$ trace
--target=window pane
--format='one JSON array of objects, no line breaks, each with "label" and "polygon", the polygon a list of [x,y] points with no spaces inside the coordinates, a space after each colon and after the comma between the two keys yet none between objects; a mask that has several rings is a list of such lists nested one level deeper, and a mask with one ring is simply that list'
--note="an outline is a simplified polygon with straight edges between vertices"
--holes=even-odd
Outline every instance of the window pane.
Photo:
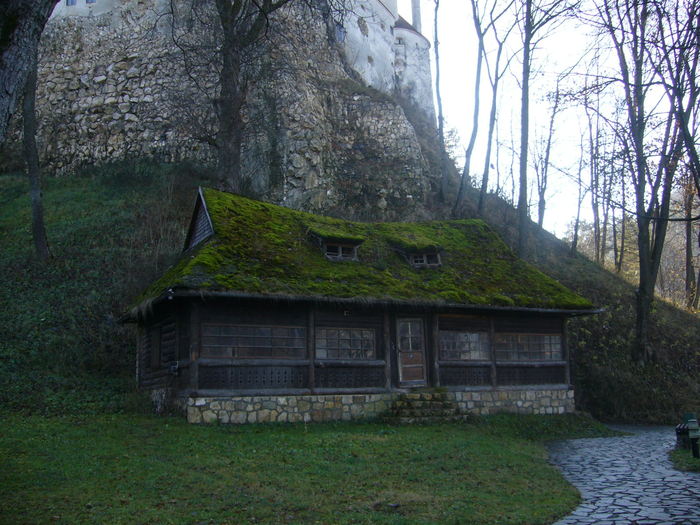
[{"label": "window pane", "polygon": [[204,323],[202,327],[202,357],[259,357],[282,358],[302,358],[306,356],[305,327],[299,327],[240,325],[217,325]]},{"label": "window pane", "polygon": [[480,332],[448,331],[444,330],[439,333],[440,355],[440,359],[445,360],[490,360],[490,355],[489,348],[488,333],[484,332]]},{"label": "window pane", "polygon": [[375,349],[376,334],[374,329],[354,328],[317,328],[316,333],[316,354],[318,358],[337,359],[375,359],[376,354]]},{"label": "window pane", "polygon": [[496,358],[499,360],[524,361],[563,360],[563,355],[561,344],[561,336],[557,335],[529,334],[496,334],[495,339]]}]

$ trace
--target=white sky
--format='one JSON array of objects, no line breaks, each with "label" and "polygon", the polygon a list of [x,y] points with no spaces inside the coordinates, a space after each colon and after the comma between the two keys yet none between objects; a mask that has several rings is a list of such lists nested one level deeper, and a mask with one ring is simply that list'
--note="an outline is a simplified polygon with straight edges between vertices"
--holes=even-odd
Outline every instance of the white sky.
[{"label": "white sky", "polygon": [[[455,128],[460,135],[463,150],[471,133],[476,55],[476,46],[469,2],[465,0],[441,0],[439,12],[441,87],[446,128]],[[572,64],[580,55],[585,43],[585,32],[580,28],[560,28],[542,43],[542,48],[535,51],[533,64],[537,70],[531,82],[531,116],[530,131],[531,143],[537,135],[537,129],[547,127],[549,120],[548,110],[542,99],[558,72]],[[511,162],[511,128],[515,147],[519,148],[520,94],[516,78],[506,74],[499,88],[503,97],[499,109],[499,140],[507,144],[500,147],[500,162],[502,175],[509,171]],[[550,188],[547,193],[547,210],[545,214],[545,228],[562,237],[567,226],[575,217],[577,194],[576,186],[562,174],[550,168]],[[573,109],[559,115],[551,157],[551,163],[575,176],[578,163],[578,148],[582,132],[578,117]],[[471,166],[471,174],[480,174],[482,167],[490,99],[490,87],[483,72],[482,80],[479,140]],[[422,33],[433,43],[434,0],[421,0]],[[399,13],[411,22],[411,0],[398,0]],[[531,216],[536,219],[536,199],[532,199]],[[583,217],[588,216],[588,196],[583,205]],[[531,169],[529,185],[532,192],[535,175]],[[517,58],[513,64],[516,74],[520,68],[520,62]],[[495,164],[495,142],[491,162]],[[495,171],[491,170],[491,179],[495,179]],[[516,158],[514,164],[516,171],[518,162]]]}]

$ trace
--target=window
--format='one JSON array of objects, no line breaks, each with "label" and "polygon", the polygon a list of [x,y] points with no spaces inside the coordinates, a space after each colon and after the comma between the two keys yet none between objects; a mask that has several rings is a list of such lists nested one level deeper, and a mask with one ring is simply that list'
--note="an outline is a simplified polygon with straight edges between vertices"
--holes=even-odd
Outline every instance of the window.
[{"label": "window", "polygon": [[441,265],[439,253],[416,253],[410,255],[409,258],[410,263],[415,267],[419,268],[422,267],[436,267]]},{"label": "window", "polygon": [[72,6],[76,5],[76,1],[78,0],[66,0],[66,6]]},{"label": "window", "polygon": [[177,360],[177,326],[174,320],[170,319],[150,327],[146,331],[144,340],[145,350],[149,356],[149,367],[153,370]]},{"label": "window", "polygon": [[328,259],[333,260],[357,260],[356,250],[356,246],[344,244],[334,244],[326,243],[324,246],[325,250],[325,254]]},{"label": "window", "polygon": [[92,4],[96,3],[96,0],[86,0],[86,4]]},{"label": "window", "polygon": [[305,327],[211,324],[202,324],[202,357],[245,358],[305,358],[307,354],[306,349],[306,331]]},{"label": "window", "polygon": [[316,333],[316,357],[320,359],[376,359],[376,335],[374,329],[358,328],[317,328]]},{"label": "window", "polygon": [[340,22],[336,22],[335,27],[335,37],[337,42],[342,43],[345,41],[346,35],[346,31],[344,27]]},{"label": "window", "polygon": [[445,331],[441,330],[439,333],[439,348],[440,352],[439,356],[441,360],[459,361],[462,360],[491,360],[490,353],[488,332],[477,332],[457,331],[453,330]]},{"label": "window", "polygon": [[554,361],[563,359],[563,355],[560,335],[526,334],[495,334],[495,342],[496,359],[504,361]]}]

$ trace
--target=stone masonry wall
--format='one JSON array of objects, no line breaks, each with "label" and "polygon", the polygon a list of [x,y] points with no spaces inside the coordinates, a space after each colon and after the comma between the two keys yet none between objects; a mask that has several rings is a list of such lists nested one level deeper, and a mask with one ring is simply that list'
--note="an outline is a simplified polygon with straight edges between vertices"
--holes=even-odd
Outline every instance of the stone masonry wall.
[{"label": "stone masonry wall", "polygon": [[[307,422],[342,421],[377,418],[387,413],[391,405],[398,397],[400,393],[380,393],[376,394],[270,396],[198,397],[190,397],[187,401],[187,420],[191,423],[230,423],[234,424],[278,422]],[[561,414],[574,412],[574,391],[570,389],[507,389],[509,390],[448,392],[448,398],[455,402],[462,414],[486,415],[499,412],[530,414]]]},{"label": "stone masonry wall", "polygon": [[525,414],[559,414],[570,413],[575,410],[574,389],[551,389],[537,390],[533,389],[519,390],[506,389],[493,391],[475,391],[453,392],[454,400],[461,412],[482,415],[486,415],[499,412],[511,412]]},{"label": "stone masonry wall", "polygon": [[[252,66],[247,102],[244,108],[245,135],[242,151],[242,173],[251,193],[259,198],[299,209],[354,219],[415,220],[430,218],[441,171],[431,164],[399,102],[357,80],[348,67],[338,42],[334,42],[328,19],[299,3],[272,16],[268,37]],[[216,39],[207,34],[206,26],[190,26],[185,13],[173,23],[159,11],[171,5],[160,0],[124,0],[108,13],[89,17],[59,17],[50,21],[42,37],[37,98],[40,155],[47,175],[67,173],[82,166],[143,157],[166,161],[194,160],[213,166],[216,155],[214,141],[218,127],[214,112],[218,89]],[[14,142],[21,140],[21,122],[15,118]],[[189,46],[200,51],[183,52]]]}]

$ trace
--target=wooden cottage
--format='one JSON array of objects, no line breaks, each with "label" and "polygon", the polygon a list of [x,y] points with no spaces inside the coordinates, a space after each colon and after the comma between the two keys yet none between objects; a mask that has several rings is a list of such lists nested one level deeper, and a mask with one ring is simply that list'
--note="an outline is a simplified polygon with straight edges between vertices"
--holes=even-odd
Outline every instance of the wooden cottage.
[{"label": "wooden cottage", "polygon": [[128,316],[139,328],[137,376],[140,387],[151,390],[154,400],[172,399],[186,408],[191,422],[309,421],[371,417],[386,411],[401,393],[438,386],[462,412],[485,413],[503,410],[534,413],[564,413],[574,409],[565,326],[570,316],[592,313],[592,304],[514,256],[493,231],[481,220],[458,220],[415,223],[360,223],[313,215],[211,189],[199,189],[181,260],[145,292]]}]

